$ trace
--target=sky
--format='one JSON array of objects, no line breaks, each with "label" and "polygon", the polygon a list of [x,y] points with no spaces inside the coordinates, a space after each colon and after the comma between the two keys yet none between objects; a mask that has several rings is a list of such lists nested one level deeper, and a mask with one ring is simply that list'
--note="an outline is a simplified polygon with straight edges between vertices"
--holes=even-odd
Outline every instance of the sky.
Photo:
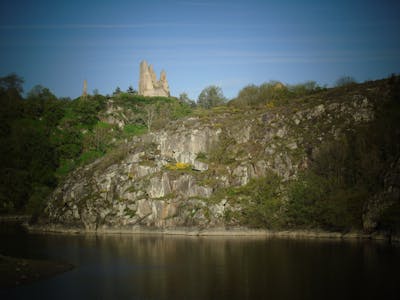
[{"label": "sky", "polygon": [[203,88],[213,84],[221,87],[226,97],[234,98],[240,89],[249,84],[259,84],[275,79],[288,85],[313,80],[322,85],[332,86],[340,76],[352,76],[358,81],[379,79],[400,72],[400,1],[378,0],[374,1],[330,0],[296,0],[266,1],[258,0],[178,0],[174,1],[160,0],[131,1],[105,0],[72,0],[66,1],[50,0],[0,0],[0,77],[13,72],[24,78],[26,92],[38,83],[45,86],[58,96],[75,98],[82,93],[83,80],[87,80],[89,93],[96,89],[102,94],[111,94],[118,85],[124,91],[131,85],[138,90],[139,68],[140,61],[144,59],[153,66],[158,75],[163,68],[166,72],[172,95],[176,96],[185,91],[191,99],[196,99]]}]

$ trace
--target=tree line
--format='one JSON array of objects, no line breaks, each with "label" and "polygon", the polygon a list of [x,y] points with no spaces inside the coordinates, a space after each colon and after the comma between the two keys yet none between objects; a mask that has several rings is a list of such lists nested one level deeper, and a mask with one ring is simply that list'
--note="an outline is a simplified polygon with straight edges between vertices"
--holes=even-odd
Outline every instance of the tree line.
[{"label": "tree line", "polygon": [[[134,89],[130,87],[127,92],[119,91],[108,97],[96,93],[72,100],[68,98],[58,98],[47,88],[40,85],[35,86],[24,97],[23,90],[23,79],[15,74],[11,74],[0,78],[0,154],[0,213],[9,213],[24,212],[37,215],[42,209],[46,198],[61,180],[70,172],[77,167],[87,164],[104,155],[132,136],[165,126],[166,122],[183,117],[191,112],[191,106],[175,98],[154,97],[148,98],[137,95]],[[114,104],[131,112],[131,116],[122,127],[102,121],[109,97],[113,100]]]}]

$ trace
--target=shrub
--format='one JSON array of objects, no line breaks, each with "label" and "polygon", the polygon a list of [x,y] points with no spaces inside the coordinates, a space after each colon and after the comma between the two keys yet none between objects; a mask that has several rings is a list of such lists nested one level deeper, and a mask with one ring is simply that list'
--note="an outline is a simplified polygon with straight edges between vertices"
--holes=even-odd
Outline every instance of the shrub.
[{"label": "shrub", "polygon": [[92,151],[83,152],[79,159],[79,164],[84,165],[88,164],[92,162],[98,158],[103,156],[104,154],[105,153],[98,151],[94,150],[90,150]]},{"label": "shrub", "polygon": [[65,159],[60,162],[60,165],[55,172],[55,176],[59,178],[61,178],[65,176],[76,167],[74,160],[70,159]]},{"label": "shrub", "polygon": [[232,151],[232,145],[233,147],[236,143],[235,139],[229,136],[227,133],[223,132],[220,136],[219,141],[210,149],[209,158],[211,162],[213,162],[225,164],[229,164],[235,161],[235,158]]},{"label": "shrub", "polygon": [[237,107],[255,107],[265,105],[269,108],[274,108],[272,107],[286,104],[289,99],[312,94],[324,90],[314,81],[306,81],[308,82],[292,85],[285,85],[277,81],[270,81],[264,83],[259,86],[253,85],[249,85],[239,91],[238,96],[233,100],[229,102],[229,104]]},{"label": "shrub", "polygon": [[356,79],[355,81],[354,77],[348,76],[342,76],[336,80],[335,85],[337,87],[342,87],[351,85],[356,83]]},{"label": "shrub", "polygon": [[241,210],[235,212],[228,210],[224,218],[228,221],[237,220],[241,224],[247,225],[252,227],[261,228],[277,229],[285,227],[286,220],[284,213],[284,202],[282,201],[280,185],[280,177],[271,172],[264,177],[253,179],[246,185],[241,187],[231,187],[221,190],[215,194],[215,197],[228,199],[232,203],[240,203]]},{"label": "shrub", "polygon": [[248,205],[244,207],[244,212],[247,222],[250,226],[267,228],[272,229],[278,229],[284,227],[286,221],[283,212],[283,205],[280,188],[280,180],[278,176],[270,172],[268,175],[262,178],[251,180],[246,187],[246,192],[250,195]]},{"label": "shrub", "polygon": [[174,171],[175,170],[191,170],[192,168],[190,164],[188,163],[181,162],[177,162],[174,164],[167,164],[165,167],[166,169]]},{"label": "shrub", "polygon": [[143,125],[139,124],[126,124],[123,129],[124,135],[129,136],[134,136],[143,134],[147,132],[147,127]]},{"label": "shrub", "polygon": [[207,154],[203,152],[198,152],[200,153],[197,153],[196,159],[200,161],[206,161],[207,159]]}]

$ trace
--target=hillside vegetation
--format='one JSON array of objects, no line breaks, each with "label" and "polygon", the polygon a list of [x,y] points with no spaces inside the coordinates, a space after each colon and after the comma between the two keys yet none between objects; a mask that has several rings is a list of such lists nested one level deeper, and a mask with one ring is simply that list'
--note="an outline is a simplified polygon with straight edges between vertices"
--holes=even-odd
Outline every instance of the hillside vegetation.
[{"label": "hillside vegetation", "polygon": [[248,86],[241,90],[236,98],[226,104],[201,98],[204,103],[216,103],[220,106],[205,105],[195,108],[191,103],[172,98],[147,98],[127,93],[120,93],[110,98],[98,95],[72,100],[57,99],[44,87],[22,99],[20,82],[15,78],[12,86],[3,77],[1,88],[1,117],[4,122],[1,129],[1,208],[3,212],[26,210],[37,215],[41,223],[97,229],[107,227],[146,226],[163,228],[185,226],[240,226],[275,229],[315,229],[347,231],[356,230],[396,233],[400,232],[400,152],[398,123],[400,119],[400,77],[393,76],[387,79],[359,84],[348,82],[335,88],[322,88],[312,82],[288,87],[278,82],[271,82],[258,86]]},{"label": "hillside vegetation", "polygon": [[133,136],[142,134],[149,130],[155,130],[160,128],[168,122],[185,116],[191,112],[190,106],[173,98],[156,97],[149,99],[133,94],[120,93],[109,98],[101,95],[95,95],[73,100],[67,99],[59,99],[47,88],[40,86],[35,86],[27,95],[25,99],[22,95],[22,79],[15,75],[10,75],[0,79],[0,117],[2,121],[0,131],[0,213],[39,213],[44,207],[45,200],[55,187],[70,172],[76,168],[87,164],[113,150],[117,146]]}]

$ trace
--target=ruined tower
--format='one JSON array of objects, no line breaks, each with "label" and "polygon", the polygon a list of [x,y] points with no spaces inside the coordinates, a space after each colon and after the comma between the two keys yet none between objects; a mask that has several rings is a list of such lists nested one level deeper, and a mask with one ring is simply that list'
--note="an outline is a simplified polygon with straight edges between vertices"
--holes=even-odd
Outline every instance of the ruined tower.
[{"label": "ruined tower", "polygon": [[160,79],[158,81],[152,65],[148,65],[146,61],[143,60],[140,64],[139,90],[139,95],[148,96],[160,96],[169,97],[170,95],[169,87],[166,76],[166,72],[163,70],[160,75]]},{"label": "ruined tower", "polygon": [[83,85],[82,98],[87,98],[87,82],[88,81],[84,80]]}]

